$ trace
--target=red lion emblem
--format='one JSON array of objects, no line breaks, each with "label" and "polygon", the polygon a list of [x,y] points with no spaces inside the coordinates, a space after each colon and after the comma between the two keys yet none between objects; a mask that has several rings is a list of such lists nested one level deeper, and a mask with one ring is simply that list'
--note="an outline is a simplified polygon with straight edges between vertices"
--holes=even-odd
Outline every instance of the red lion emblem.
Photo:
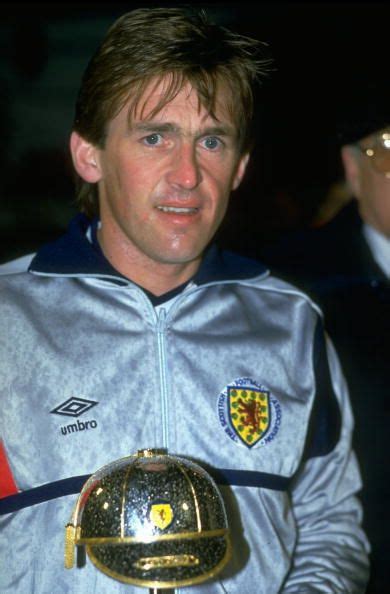
[{"label": "red lion emblem", "polygon": [[251,428],[250,432],[252,433],[261,431],[261,421],[267,418],[261,415],[261,405],[258,401],[254,400],[248,402],[244,402],[241,398],[237,401],[240,406],[237,410],[242,415],[241,419],[244,426],[250,426]]}]

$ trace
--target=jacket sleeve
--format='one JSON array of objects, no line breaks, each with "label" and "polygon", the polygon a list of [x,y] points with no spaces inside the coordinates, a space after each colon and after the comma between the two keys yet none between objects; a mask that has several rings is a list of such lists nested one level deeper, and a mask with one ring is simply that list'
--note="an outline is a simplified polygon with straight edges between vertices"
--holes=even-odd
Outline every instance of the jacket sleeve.
[{"label": "jacket sleeve", "polygon": [[356,496],[361,487],[359,468],[351,444],[353,421],[347,387],[333,346],[319,324],[316,343],[315,369],[317,402],[312,412],[311,429],[307,445],[306,457],[295,478],[291,494],[298,535],[292,566],[281,593],[286,594],[294,593],[305,594],[323,593],[332,594],[364,594],[368,578],[368,561],[369,545],[361,527],[362,513],[361,505]]}]

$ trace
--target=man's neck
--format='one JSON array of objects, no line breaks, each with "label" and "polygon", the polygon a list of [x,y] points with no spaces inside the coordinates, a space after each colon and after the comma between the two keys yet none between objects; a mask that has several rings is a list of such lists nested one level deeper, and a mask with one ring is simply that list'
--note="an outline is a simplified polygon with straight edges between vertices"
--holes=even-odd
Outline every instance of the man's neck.
[{"label": "man's neck", "polygon": [[[194,276],[200,265],[201,257],[190,262],[178,263],[171,263],[157,262],[143,254],[135,253],[123,250],[118,255],[109,242],[105,242],[104,235],[100,228],[97,233],[97,238],[100,248],[108,262],[121,274],[150,293],[158,297],[167,293],[178,287],[182,286]],[[126,259],[122,256],[126,253]]]}]

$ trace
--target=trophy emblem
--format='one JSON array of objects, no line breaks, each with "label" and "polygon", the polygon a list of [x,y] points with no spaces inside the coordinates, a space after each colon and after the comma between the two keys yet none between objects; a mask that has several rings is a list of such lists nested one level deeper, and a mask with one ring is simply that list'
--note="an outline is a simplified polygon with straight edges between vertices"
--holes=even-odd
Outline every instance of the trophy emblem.
[{"label": "trophy emblem", "polygon": [[84,551],[98,570],[119,581],[149,588],[151,592],[196,584],[212,578],[224,567],[230,558],[231,547],[225,507],[220,493],[214,481],[202,467],[186,459],[168,454],[165,450],[141,450],[136,454],[123,458],[105,466],[93,474],[84,485],[76,503],[70,523],[66,527],[65,550],[65,568],[72,568],[75,561],[75,550],[78,550],[78,565],[84,564],[80,560]]},{"label": "trophy emblem", "polygon": [[152,523],[157,526],[162,530],[170,525],[173,519],[173,513],[171,505],[168,503],[154,503],[151,507],[150,515],[149,516]]}]

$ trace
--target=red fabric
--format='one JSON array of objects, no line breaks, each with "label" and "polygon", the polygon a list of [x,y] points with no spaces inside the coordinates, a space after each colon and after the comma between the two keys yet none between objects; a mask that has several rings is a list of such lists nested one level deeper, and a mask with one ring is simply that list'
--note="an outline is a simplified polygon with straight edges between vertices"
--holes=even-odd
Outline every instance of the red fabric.
[{"label": "red fabric", "polygon": [[16,484],[10,467],[8,461],[3,443],[0,440],[0,498],[1,498],[18,493],[18,489]]}]

